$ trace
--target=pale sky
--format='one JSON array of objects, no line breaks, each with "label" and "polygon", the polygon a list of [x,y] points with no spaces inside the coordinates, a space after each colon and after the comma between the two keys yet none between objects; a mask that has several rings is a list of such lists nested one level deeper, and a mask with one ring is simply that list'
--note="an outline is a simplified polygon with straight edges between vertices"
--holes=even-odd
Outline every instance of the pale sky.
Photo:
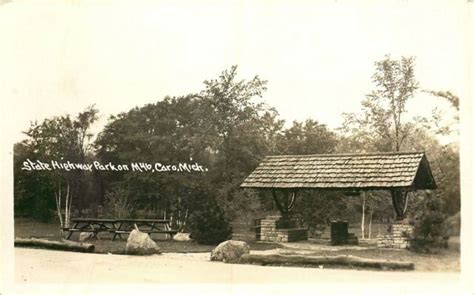
[{"label": "pale sky", "polygon": [[[371,78],[375,62],[388,53],[398,59],[401,55],[417,57],[415,74],[422,88],[451,91],[463,99],[467,97],[467,68],[469,47],[467,30],[468,11],[463,1],[386,1],[383,6],[371,0],[362,5],[352,5],[346,1],[81,1],[0,1],[0,75],[0,96],[6,108],[2,108],[3,133],[15,140],[22,139],[21,131],[26,130],[30,121],[67,113],[74,114],[95,103],[102,117],[96,129],[101,129],[110,115],[162,99],[167,95],[176,96],[201,91],[205,79],[216,78],[221,71],[237,63],[240,78],[250,78],[257,74],[268,81],[268,89],[263,100],[277,109],[283,119],[288,121],[312,118],[333,128],[341,125],[341,113],[359,111],[361,99],[372,89]],[[433,106],[449,109],[449,104],[425,94],[415,96],[410,106],[411,114],[428,114]]]}]

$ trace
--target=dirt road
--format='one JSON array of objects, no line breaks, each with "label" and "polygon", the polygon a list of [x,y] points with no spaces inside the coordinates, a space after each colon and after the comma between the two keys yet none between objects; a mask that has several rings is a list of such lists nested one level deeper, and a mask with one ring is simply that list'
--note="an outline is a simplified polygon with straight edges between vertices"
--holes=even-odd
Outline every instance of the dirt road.
[{"label": "dirt road", "polygon": [[114,282],[123,283],[330,283],[342,284],[348,280],[361,284],[387,281],[396,284],[401,287],[405,284],[425,282],[448,283],[456,283],[459,279],[459,273],[392,272],[351,270],[284,267],[268,267],[249,265],[235,265],[209,261],[209,253],[183,254],[164,254],[145,257],[118,255],[90,254],[19,248],[15,248],[15,281],[20,284],[31,283],[106,283]]}]

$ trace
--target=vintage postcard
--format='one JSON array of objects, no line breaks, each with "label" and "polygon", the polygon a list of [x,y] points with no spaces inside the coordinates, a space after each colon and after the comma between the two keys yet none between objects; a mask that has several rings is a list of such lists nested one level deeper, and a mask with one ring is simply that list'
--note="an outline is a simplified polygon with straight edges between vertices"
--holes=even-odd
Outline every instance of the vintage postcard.
[{"label": "vintage postcard", "polygon": [[1,181],[1,294],[91,294],[144,292],[259,293],[315,292],[338,294],[394,293],[471,294],[472,246],[472,62],[473,4],[469,1],[217,1],[213,0],[181,1],[2,0],[0,6]]}]

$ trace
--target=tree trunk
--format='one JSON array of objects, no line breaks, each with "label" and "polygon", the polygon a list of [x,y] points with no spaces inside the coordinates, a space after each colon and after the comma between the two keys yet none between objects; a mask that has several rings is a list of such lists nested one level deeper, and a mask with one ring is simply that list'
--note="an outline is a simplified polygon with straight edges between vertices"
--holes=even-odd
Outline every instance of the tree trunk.
[{"label": "tree trunk", "polygon": [[61,186],[60,181],[58,187],[58,192],[55,192],[56,204],[60,226],[59,233],[62,238],[63,236],[63,228],[65,227],[64,224],[62,216],[61,200],[62,198]]},{"label": "tree trunk", "polygon": [[372,222],[373,208],[371,208],[369,218],[369,226],[368,239],[371,239],[372,227]]},{"label": "tree trunk", "polygon": [[310,265],[319,267],[331,265],[366,268],[385,269],[397,269],[414,270],[414,264],[409,262],[403,262],[384,260],[367,259],[344,255],[334,256],[283,255],[277,254],[268,255],[256,254],[245,254],[240,258],[240,263],[267,265],[302,265],[306,266]]},{"label": "tree trunk", "polygon": [[63,250],[69,251],[84,252],[94,252],[95,247],[93,244],[81,243],[74,242],[65,240],[59,241],[53,241],[42,239],[33,238],[27,239],[19,238],[15,238],[14,244],[15,246],[34,247],[50,249]]},{"label": "tree trunk", "polygon": [[362,194],[363,198],[362,209],[361,228],[361,238],[364,239],[365,237],[365,211],[366,199],[366,195],[364,191]]},{"label": "tree trunk", "polygon": [[73,194],[70,194],[69,201],[69,205],[67,209],[68,209],[68,228],[70,224],[71,214],[72,206]]},{"label": "tree trunk", "polygon": [[70,222],[70,205],[69,207],[70,199],[70,185],[68,180],[66,184],[67,185],[65,201],[65,209],[64,207],[65,215],[64,224],[66,228],[69,228]]},{"label": "tree trunk", "polygon": [[188,210],[187,208],[185,214],[184,218],[181,223],[179,228],[179,232],[183,232],[184,231],[184,227],[185,227],[188,215]]},{"label": "tree trunk", "polygon": [[406,215],[408,204],[408,192],[405,193],[404,202],[405,204],[404,205],[403,214]]},{"label": "tree trunk", "polygon": [[60,222],[60,226],[62,229],[63,225],[61,212],[60,201],[60,189],[59,191],[59,195],[58,192],[55,192],[56,207],[57,209],[58,218]]}]

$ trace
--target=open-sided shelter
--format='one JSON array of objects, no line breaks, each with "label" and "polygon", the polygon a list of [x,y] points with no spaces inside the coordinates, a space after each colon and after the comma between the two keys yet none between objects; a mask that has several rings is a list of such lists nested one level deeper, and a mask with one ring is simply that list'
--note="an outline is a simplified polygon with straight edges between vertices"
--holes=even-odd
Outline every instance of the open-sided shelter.
[{"label": "open-sided shelter", "polygon": [[276,205],[283,216],[287,216],[295,202],[298,191],[303,189],[322,190],[338,190],[350,194],[357,194],[362,191],[375,190],[387,190],[391,192],[393,206],[398,220],[402,220],[405,216],[408,192],[417,190],[436,189],[436,184],[428,160],[424,152],[391,152],[389,153],[349,154],[284,155],[274,156],[267,156],[259,165],[244,181],[241,185],[242,188],[250,188],[271,191]]},{"label": "open-sided shelter", "polygon": [[[274,192],[279,191],[290,193],[294,199],[299,189],[335,190],[345,191],[349,193],[370,190],[386,190],[399,192],[404,199],[396,200],[397,205],[405,206],[406,192],[417,190],[436,189],[436,184],[428,161],[424,152],[393,152],[389,153],[355,154],[332,154],[267,156],[260,164],[241,184],[241,188],[267,189]],[[398,215],[403,213],[395,208]],[[278,205],[285,205],[277,200]],[[288,205],[292,204],[291,200]]]}]

